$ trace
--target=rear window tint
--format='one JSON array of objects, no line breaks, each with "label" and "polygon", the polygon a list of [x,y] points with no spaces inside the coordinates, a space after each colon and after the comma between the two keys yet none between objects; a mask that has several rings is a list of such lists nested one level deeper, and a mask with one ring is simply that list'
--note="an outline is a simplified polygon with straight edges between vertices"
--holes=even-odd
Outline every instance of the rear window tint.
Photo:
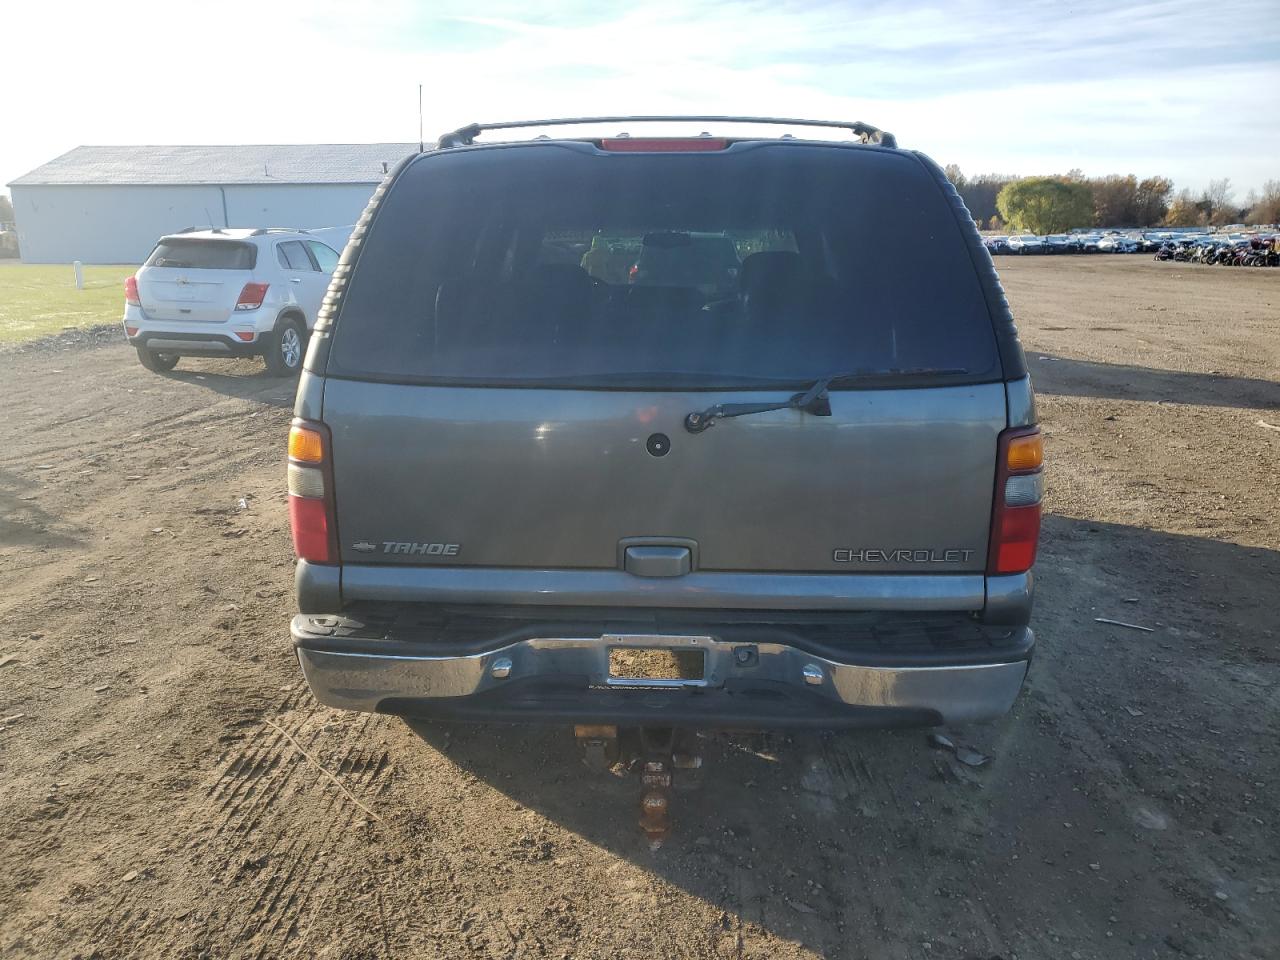
[{"label": "rear window tint", "polygon": [[328,274],[332,273],[338,264],[340,257],[337,252],[325,244],[317,241],[306,241],[321,271]]},{"label": "rear window tint", "polygon": [[554,144],[497,148],[432,156],[413,164],[394,185],[375,218],[342,303],[328,368],[334,375],[410,381],[489,384],[616,385],[671,389],[801,381],[841,370],[965,369],[967,382],[999,378],[999,362],[991,320],[962,234],[946,199],[926,169],[910,156],[820,146],[743,144],[718,154],[601,154],[589,145]]},{"label": "rear window tint", "polygon": [[289,241],[278,244],[277,255],[280,265],[287,270],[314,272],[315,269],[301,241]]},{"label": "rear window tint", "polygon": [[254,245],[235,241],[200,239],[172,239],[161,241],[146,262],[145,266],[156,267],[244,270],[252,270],[256,263],[256,249]]}]

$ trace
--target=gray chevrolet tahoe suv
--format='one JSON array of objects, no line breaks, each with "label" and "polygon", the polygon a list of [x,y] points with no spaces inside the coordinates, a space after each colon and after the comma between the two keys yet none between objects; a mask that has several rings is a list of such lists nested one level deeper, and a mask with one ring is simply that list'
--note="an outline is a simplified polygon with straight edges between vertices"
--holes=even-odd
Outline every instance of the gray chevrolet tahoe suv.
[{"label": "gray chevrolet tahoe suv", "polygon": [[[337,268],[306,357],[289,444],[288,480],[299,609],[290,632],[314,696],[333,707],[433,718],[682,726],[770,727],[929,724],[997,718],[1017,697],[1032,654],[1033,571],[1040,520],[1042,446],[1031,385],[1008,305],[970,215],[936,164],[865,124],[817,124],[853,130],[855,141],[743,136],[572,138],[477,142],[478,135],[517,124],[466,127],[400,164],[376,191]],[[733,264],[702,258],[707,270],[628,271],[649,243],[670,262],[711,235],[732,246]]]}]

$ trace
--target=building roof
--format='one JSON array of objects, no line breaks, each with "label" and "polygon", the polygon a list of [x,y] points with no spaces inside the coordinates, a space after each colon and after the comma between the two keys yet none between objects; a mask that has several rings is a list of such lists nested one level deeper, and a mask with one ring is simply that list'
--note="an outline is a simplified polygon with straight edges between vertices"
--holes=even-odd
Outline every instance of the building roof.
[{"label": "building roof", "polygon": [[182,185],[379,183],[387,170],[409,153],[416,152],[417,144],[397,143],[367,144],[206,145],[128,146],[79,146],[11,182],[10,186],[79,184],[94,185]]}]

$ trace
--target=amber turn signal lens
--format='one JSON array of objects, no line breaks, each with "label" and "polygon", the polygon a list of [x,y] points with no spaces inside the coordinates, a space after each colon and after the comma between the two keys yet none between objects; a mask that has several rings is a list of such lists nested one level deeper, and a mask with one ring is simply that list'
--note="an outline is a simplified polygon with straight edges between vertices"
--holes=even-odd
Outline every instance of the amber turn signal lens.
[{"label": "amber turn signal lens", "polygon": [[1031,470],[1040,468],[1043,463],[1043,439],[1041,433],[1015,437],[1009,440],[1007,456],[1007,466],[1009,470],[1014,471]]},{"label": "amber turn signal lens", "polygon": [[324,456],[324,448],[323,439],[320,433],[314,430],[299,426],[293,426],[290,431],[288,443],[288,453],[290,458],[297,461],[312,463],[318,463],[322,461]]}]

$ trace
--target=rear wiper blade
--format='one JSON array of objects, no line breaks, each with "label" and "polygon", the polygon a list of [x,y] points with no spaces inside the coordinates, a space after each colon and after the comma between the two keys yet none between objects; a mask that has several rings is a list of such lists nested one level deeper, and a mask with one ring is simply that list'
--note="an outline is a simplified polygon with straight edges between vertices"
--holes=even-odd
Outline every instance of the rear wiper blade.
[{"label": "rear wiper blade", "polygon": [[687,431],[695,434],[703,432],[719,420],[784,409],[793,409],[816,416],[831,416],[828,391],[831,386],[843,383],[892,378],[944,376],[966,374],[968,370],[961,368],[930,368],[890,369],[852,371],[833,374],[816,380],[805,390],[782,402],[716,404],[704,410],[691,412],[685,417],[684,426]]}]

